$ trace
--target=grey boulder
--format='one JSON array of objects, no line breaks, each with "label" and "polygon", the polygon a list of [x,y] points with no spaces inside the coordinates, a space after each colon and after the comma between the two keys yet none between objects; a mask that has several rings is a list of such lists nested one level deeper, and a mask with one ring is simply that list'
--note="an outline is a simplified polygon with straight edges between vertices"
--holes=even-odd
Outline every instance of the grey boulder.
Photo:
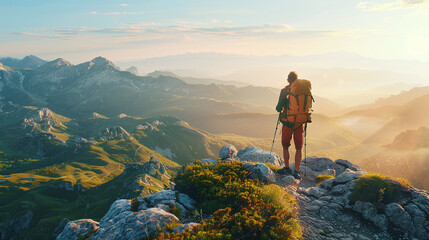
[{"label": "grey boulder", "polygon": [[148,202],[149,206],[149,207],[153,207],[157,205],[158,204],[174,204],[174,202],[176,199],[176,194],[174,191],[170,190],[163,190],[152,195],[146,196],[145,199]]},{"label": "grey boulder", "polygon": [[291,185],[297,185],[301,182],[300,181],[296,179],[291,175],[287,176],[282,176],[278,178],[277,179],[277,184],[283,187]]},{"label": "grey boulder", "polygon": [[264,151],[262,149],[252,146],[251,146],[244,149],[240,149],[237,154],[237,158],[244,162],[266,163],[269,163],[279,167],[285,166],[281,159],[276,153]]},{"label": "grey boulder", "polygon": [[67,223],[60,235],[58,235],[56,239],[59,240],[77,240],[83,237],[88,234],[88,235],[93,233],[94,232],[99,229],[99,223],[91,219],[79,219],[81,220],[72,221]]},{"label": "grey boulder", "polygon": [[247,163],[243,165],[243,169],[245,169],[249,171],[250,173],[249,177],[252,179],[257,179],[260,181],[267,183],[275,182],[276,178],[275,173],[269,168],[265,165],[266,164],[261,163],[257,165],[256,166],[250,163]]},{"label": "grey boulder", "polygon": [[194,205],[196,204],[195,200],[194,200],[187,195],[182,193],[179,193],[178,199],[179,203],[183,205],[187,210],[191,210],[195,208]]},{"label": "grey boulder", "polygon": [[142,239],[146,239],[157,231],[161,230],[167,224],[174,221],[179,222],[178,218],[172,214],[158,208],[148,208],[150,209],[133,212],[129,210],[120,213],[114,216],[109,215],[107,219],[105,215],[100,223],[100,227],[90,239],[93,240],[111,240]]},{"label": "grey boulder", "polygon": [[335,170],[337,174],[338,175],[342,173],[347,169],[349,169],[356,172],[365,172],[363,169],[347,160],[339,159],[338,158],[331,166],[331,168],[335,169]]},{"label": "grey boulder", "polygon": [[327,169],[331,166],[333,162],[331,159],[327,158],[307,157],[309,158],[307,158],[303,160],[303,164],[310,168],[312,170],[316,172],[321,172]]},{"label": "grey boulder", "polygon": [[415,233],[415,228],[412,222],[412,220],[410,214],[406,212],[404,208],[400,205],[397,203],[390,203],[385,206],[384,211],[385,215],[389,218],[389,221],[398,227],[402,228],[404,230],[413,234]]},{"label": "grey boulder", "polygon": [[353,170],[347,169],[344,172],[339,175],[333,180],[334,184],[344,184],[357,179],[360,178],[362,173],[351,171]]},{"label": "grey boulder", "polygon": [[219,153],[219,158],[223,160],[229,158],[234,158],[236,157],[238,152],[235,146],[231,145],[227,145],[222,147]]}]

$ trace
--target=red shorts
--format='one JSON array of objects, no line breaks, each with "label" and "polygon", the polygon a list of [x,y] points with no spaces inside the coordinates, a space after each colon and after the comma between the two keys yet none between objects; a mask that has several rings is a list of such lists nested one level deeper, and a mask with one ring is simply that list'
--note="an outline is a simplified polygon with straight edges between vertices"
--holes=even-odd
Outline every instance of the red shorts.
[{"label": "red shorts", "polygon": [[282,132],[282,144],[283,148],[289,148],[289,147],[291,144],[292,134],[294,138],[295,149],[297,150],[301,150],[303,146],[303,139],[304,127],[302,126],[299,127],[294,130],[293,130],[290,128],[283,125]]}]

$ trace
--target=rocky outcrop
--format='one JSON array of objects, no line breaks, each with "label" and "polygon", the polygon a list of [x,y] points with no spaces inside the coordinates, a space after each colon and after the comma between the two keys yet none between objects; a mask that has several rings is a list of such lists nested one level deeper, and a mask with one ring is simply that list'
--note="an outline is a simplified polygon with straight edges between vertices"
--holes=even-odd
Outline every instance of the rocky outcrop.
[{"label": "rocky outcrop", "polygon": [[60,181],[56,180],[49,184],[49,188],[50,187],[54,189],[60,189],[68,191],[74,191],[85,192],[87,189],[80,184],[79,183],[75,184],[65,181]]},{"label": "rocky outcrop", "polygon": [[75,140],[75,144],[88,144],[93,145],[97,143],[95,140],[91,139],[89,140],[85,138],[80,137],[76,137]]},{"label": "rocky outcrop", "polygon": [[156,207],[169,211],[176,207],[180,210],[182,218],[183,217],[187,216],[190,212],[195,209],[195,201],[188,196],[188,195],[171,190],[164,190],[154,194],[144,197],[139,197],[138,199],[139,205],[139,209],[143,209]]},{"label": "rocky outcrop", "polygon": [[32,211],[30,210],[25,214],[23,215],[13,219],[5,226],[0,230],[0,239],[9,240],[19,239],[19,234],[23,232],[30,224],[31,220],[32,220],[34,215]]},{"label": "rocky outcrop", "polygon": [[138,164],[126,164],[125,174],[127,171],[136,170],[140,173],[143,174],[147,174],[153,177],[156,177],[161,180],[160,175],[167,174],[165,166],[154,157],[150,157],[150,160],[142,165]]},{"label": "rocky outcrop", "polygon": [[237,158],[244,162],[251,162],[268,163],[272,164],[279,167],[285,166],[281,159],[276,153],[272,153],[268,152],[256,147],[252,146],[244,149],[240,149],[237,154]]},{"label": "rocky outcrop", "polygon": [[38,110],[31,113],[32,114],[23,120],[22,127],[25,128],[29,127],[32,128],[38,126],[40,126],[41,131],[50,132],[52,127],[56,127],[58,126],[54,118],[54,116],[51,110],[47,108],[42,108]]},{"label": "rocky outcrop", "polygon": [[81,239],[86,236],[88,237],[97,230],[99,229],[99,223],[90,219],[79,219],[81,220],[72,221],[67,223],[62,232],[58,235],[56,239],[59,240],[77,240]]},{"label": "rocky outcrop", "polygon": [[[242,166],[251,173],[247,177],[267,183],[274,183],[284,187],[295,196],[300,206],[300,220],[304,230],[305,239],[418,239],[429,240],[429,193],[424,191],[413,188],[407,189],[394,180],[384,179],[396,189],[400,189],[401,193],[397,202],[391,202],[380,208],[372,203],[357,201],[352,203],[350,197],[355,186],[357,179],[367,174],[365,170],[347,160],[339,159],[334,161],[327,158],[310,157],[303,160],[300,167],[300,173],[303,177],[302,181],[298,181],[292,176],[283,176],[275,173],[264,164],[271,157],[257,147],[249,147],[238,151],[236,159],[230,158],[226,160],[239,160],[247,163]],[[320,186],[316,186],[314,181],[320,174],[328,174],[336,177],[324,181]],[[279,156],[272,164],[280,167],[284,166]],[[215,159],[203,159],[204,163],[217,163]],[[224,146],[224,150],[230,149],[232,146]],[[294,162],[290,167],[294,169]],[[251,162],[260,163],[255,165]]]},{"label": "rocky outcrop", "polygon": [[[263,182],[280,185],[296,197],[299,208],[299,220],[304,233],[304,239],[365,239],[389,240],[400,239],[418,239],[429,240],[429,193],[415,188],[404,188],[400,191],[405,192],[398,201],[388,202],[381,204],[359,201],[352,202],[350,197],[356,185],[356,181],[367,173],[364,170],[349,161],[340,159],[335,161],[327,158],[320,158],[313,157],[304,159],[299,170],[303,178],[300,182],[292,176],[279,175],[274,171],[258,158],[243,164],[242,168],[249,171],[248,177]],[[78,233],[86,236],[92,235],[89,239],[145,239],[171,222],[177,222],[178,226],[171,231],[181,232],[188,228],[194,228],[198,225],[190,215],[195,209],[196,202],[187,195],[171,190],[163,190],[154,194],[132,200],[124,199],[117,200],[106,214],[100,221],[98,231],[96,222],[91,226],[83,225],[88,223],[83,220],[73,222],[76,226],[81,224],[82,226],[72,228],[73,224],[69,223],[61,234],[68,235],[70,240],[77,236],[79,229],[88,229]],[[167,174],[164,166],[153,158],[143,165],[127,164],[124,174],[131,174],[134,170],[144,175],[143,181],[159,177],[163,178],[162,172]],[[264,151],[253,147],[240,150],[234,160],[230,154],[225,160],[244,161],[250,152],[259,153]],[[326,180],[317,187],[314,180],[318,175],[323,173],[332,174],[333,178]],[[211,164],[219,160],[206,159],[202,161]],[[399,188],[400,183],[387,179],[390,183]],[[228,146],[224,152],[231,153],[235,152]],[[184,220],[179,223],[180,216]]]},{"label": "rocky outcrop", "polygon": [[[300,184],[292,183],[286,183],[277,177],[276,184],[283,186],[295,196],[300,207],[300,220],[304,231],[305,239],[398,239],[429,239],[429,193],[412,188],[406,190],[403,186],[401,191],[408,191],[399,202],[392,202],[381,208],[369,202],[357,201],[353,203],[349,200],[356,183],[355,180],[366,174],[364,170],[345,160],[333,161],[329,159],[317,158],[312,158],[304,160],[300,170],[304,174],[303,168],[314,173],[323,173],[330,169],[337,171],[336,177],[324,181],[320,186],[314,186],[313,175],[303,174],[305,176]],[[398,187],[401,185],[393,180],[387,180]]]},{"label": "rocky outcrop", "polygon": [[155,127],[160,126],[165,126],[165,124],[163,122],[156,120],[151,123],[146,122],[146,123],[138,125],[136,128],[138,130],[147,130],[151,131],[155,129]]},{"label": "rocky outcrop", "polygon": [[257,179],[262,182],[266,183],[270,183],[275,182],[276,178],[276,174],[269,168],[264,164],[262,163],[255,165],[251,163],[245,163],[242,168],[250,172],[249,177],[249,178],[253,179]]},{"label": "rocky outcrop", "polygon": [[223,146],[219,152],[219,158],[222,160],[228,159],[232,159],[236,158],[238,150],[232,145],[225,145],[227,146]]},{"label": "rocky outcrop", "polygon": [[120,198],[131,198],[142,195],[147,195],[153,193],[153,189],[157,189],[159,191],[165,188],[173,187],[174,183],[170,181],[171,176],[168,173],[165,166],[155,158],[151,156],[150,160],[142,165],[140,164],[125,164],[125,169],[123,173],[118,178],[126,178],[131,175],[137,175],[131,180],[125,181],[121,188]]},{"label": "rocky outcrop", "polygon": [[125,129],[120,126],[114,126],[116,127],[107,128],[102,131],[100,135],[102,136],[98,139],[101,141],[107,141],[117,139],[122,139],[129,140],[134,139]]},{"label": "rocky outcrop", "polygon": [[[239,160],[243,162],[264,163],[269,163],[279,167],[283,166],[284,164],[279,156],[275,153],[266,152],[259,148],[252,146],[248,147],[244,149],[237,150],[234,145],[226,145],[221,148],[219,155],[220,160]],[[203,159],[202,162],[211,163],[215,163],[218,161],[214,159]]]},{"label": "rocky outcrop", "polygon": [[[339,159],[335,161],[330,160],[332,159],[324,158],[310,157],[303,160],[300,167],[300,174],[311,180],[315,180],[318,175],[325,174],[334,175],[338,176],[348,169],[352,170],[352,171],[364,174],[366,173],[365,171],[356,165],[346,160]],[[291,165],[291,169],[294,169],[295,165],[293,162]]]},{"label": "rocky outcrop", "polygon": [[[140,197],[132,201],[128,199],[121,199],[114,202],[108,211],[99,223],[90,219],[83,219],[69,222],[56,240],[71,239],[77,239],[84,236],[92,240],[101,240],[108,239],[112,240],[133,239],[145,239],[162,229],[168,224],[172,222],[179,222],[179,218],[171,213],[176,208],[180,209],[181,216],[185,216],[190,211],[194,209],[195,201],[185,194],[170,190],[164,190],[155,194],[144,197]],[[188,228],[193,228],[199,224],[190,222],[183,222],[173,230],[180,232]]]},{"label": "rocky outcrop", "polygon": [[23,129],[31,130],[25,135],[30,138],[26,146],[22,146],[24,149],[24,151],[34,151],[38,156],[42,157],[48,154],[44,151],[45,145],[55,144],[67,145],[65,141],[58,137],[55,133],[50,130],[55,127],[65,127],[62,123],[56,119],[54,113],[50,109],[46,108],[40,108],[42,109],[31,111],[30,113],[23,121],[21,125]]},{"label": "rocky outcrop", "polygon": [[102,240],[109,239],[146,239],[157,231],[161,229],[167,224],[173,221],[178,221],[178,218],[172,214],[165,211],[159,208],[151,208],[134,212],[130,210],[131,206],[126,200],[117,200],[112,206],[108,213],[100,220],[100,227],[93,235],[90,239],[96,240],[98,239]]}]

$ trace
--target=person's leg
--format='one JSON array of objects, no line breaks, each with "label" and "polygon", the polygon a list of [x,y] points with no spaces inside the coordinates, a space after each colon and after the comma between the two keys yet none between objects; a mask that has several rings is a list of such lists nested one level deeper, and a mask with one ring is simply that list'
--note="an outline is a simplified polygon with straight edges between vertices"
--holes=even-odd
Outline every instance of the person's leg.
[{"label": "person's leg", "polygon": [[283,153],[285,168],[289,168],[290,166],[289,162],[290,156],[288,148],[283,148]]},{"label": "person's leg", "polygon": [[295,171],[298,172],[299,172],[299,170],[302,158],[302,153],[301,148],[300,150],[296,150],[295,157]]},{"label": "person's leg", "polygon": [[302,153],[303,141],[304,127],[302,126],[300,126],[293,131],[294,142],[296,150],[295,157],[295,171],[298,172],[302,159]]},{"label": "person's leg", "polygon": [[291,144],[292,134],[292,129],[289,128],[283,125],[282,130],[282,140],[283,152],[283,156],[285,167],[285,168],[289,168],[289,158],[290,160],[289,150],[288,150]]}]

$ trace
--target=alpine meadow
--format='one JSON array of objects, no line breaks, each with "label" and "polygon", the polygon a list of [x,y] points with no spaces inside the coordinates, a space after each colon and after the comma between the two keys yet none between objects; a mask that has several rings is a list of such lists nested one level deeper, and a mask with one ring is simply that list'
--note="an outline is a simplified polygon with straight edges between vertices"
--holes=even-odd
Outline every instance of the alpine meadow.
[{"label": "alpine meadow", "polygon": [[0,240],[48,240],[214,239],[252,239],[329,240],[334,239],[429,240],[429,30],[429,3],[425,0],[277,1],[205,1],[189,0],[141,1],[135,0],[51,1],[35,2],[30,0],[10,1],[0,0],[0,8],[5,25],[0,30]]}]

